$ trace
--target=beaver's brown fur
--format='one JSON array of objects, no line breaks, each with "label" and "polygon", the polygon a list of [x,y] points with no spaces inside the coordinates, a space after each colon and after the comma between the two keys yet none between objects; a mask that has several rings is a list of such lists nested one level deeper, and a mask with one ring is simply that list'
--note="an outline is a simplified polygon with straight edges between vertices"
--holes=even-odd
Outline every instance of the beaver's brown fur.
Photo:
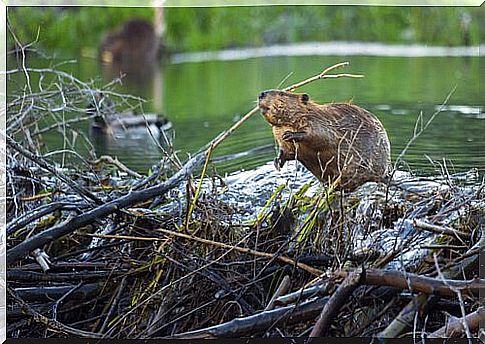
[{"label": "beaver's brown fur", "polygon": [[99,57],[103,62],[112,63],[140,63],[151,62],[155,60],[159,54],[160,40],[157,36],[154,28],[152,24],[142,19],[133,19],[128,21],[119,29],[108,33],[101,44],[99,50]]},{"label": "beaver's brown fur", "polygon": [[367,181],[383,181],[388,173],[390,165],[390,145],[387,134],[379,120],[372,114],[366,110],[355,105],[344,103],[318,104],[310,100],[308,94],[299,94],[276,90],[271,90],[260,93],[259,98],[259,106],[264,117],[272,126],[274,136],[280,148],[280,156],[274,160],[277,169],[281,168],[286,161],[297,159],[322,182],[327,183],[329,178],[333,181],[340,177],[338,188],[349,189],[354,189]]}]

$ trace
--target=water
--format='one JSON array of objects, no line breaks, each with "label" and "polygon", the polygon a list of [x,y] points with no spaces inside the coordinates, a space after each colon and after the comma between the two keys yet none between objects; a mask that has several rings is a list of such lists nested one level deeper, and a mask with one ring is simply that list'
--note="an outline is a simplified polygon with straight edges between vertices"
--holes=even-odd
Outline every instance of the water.
[{"label": "water", "polygon": [[[341,71],[366,75],[361,79],[329,79],[315,82],[299,90],[308,93],[314,101],[323,102],[349,101],[368,109],[381,120],[388,132],[391,143],[393,160],[400,153],[412,136],[417,116],[422,113],[425,121],[433,114],[451,91],[456,88],[448,103],[426,130],[411,146],[405,156],[406,168],[420,174],[432,174],[439,169],[428,160],[445,161],[451,172],[466,171],[475,166],[483,175],[485,164],[483,151],[484,107],[484,94],[480,93],[479,84],[485,73],[482,57],[450,57],[423,56],[419,57],[373,56],[274,56],[220,60],[200,60],[200,62],[184,62],[183,55],[177,55],[173,62],[165,61],[159,66],[136,68],[137,72],[129,74],[120,89],[146,98],[145,112],[162,111],[172,123],[173,144],[181,160],[194,153],[252,108],[260,91],[278,87],[283,80],[285,86],[307,78],[336,63],[347,60],[351,64]],[[270,126],[257,113],[215,151],[215,156],[220,157],[253,149],[258,149],[239,158],[215,163],[218,173],[228,173],[239,170],[248,170],[266,163],[275,157],[276,152]],[[91,136],[97,155],[108,154],[116,157],[130,168],[145,173],[163,154],[149,135],[142,132],[124,138]],[[98,78],[101,74],[107,82],[117,73],[101,67],[96,60],[80,57],[77,63],[61,67],[83,80]],[[44,137],[50,149],[63,146],[62,136],[54,132]],[[32,67],[46,63],[34,58],[27,61]],[[87,123],[81,128],[89,133]]]}]

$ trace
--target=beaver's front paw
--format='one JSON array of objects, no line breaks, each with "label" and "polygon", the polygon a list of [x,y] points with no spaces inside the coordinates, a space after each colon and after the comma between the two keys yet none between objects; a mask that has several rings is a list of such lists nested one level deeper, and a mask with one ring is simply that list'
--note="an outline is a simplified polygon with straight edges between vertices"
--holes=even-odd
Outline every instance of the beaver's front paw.
[{"label": "beaver's front paw", "polygon": [[306,134],[305,132],[295,132],[287,131],[283,133],[282,138],[284,141],[291,142],[299,142],[303,140],[305,138]]},{"label": "beaver's front paw", "polygon": [[280,153],[278,157],[274,159],[274,164],[277,171],[281,171],[280,170],[284,165],[286,161],[285,156],[283,152],[284,151],[280,151]]}]

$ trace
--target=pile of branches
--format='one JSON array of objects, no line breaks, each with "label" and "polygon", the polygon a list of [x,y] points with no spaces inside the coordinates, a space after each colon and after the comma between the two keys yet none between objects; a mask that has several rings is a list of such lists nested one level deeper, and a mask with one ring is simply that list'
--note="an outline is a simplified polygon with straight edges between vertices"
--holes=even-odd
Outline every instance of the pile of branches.
[{"label": "pile of branches", "polygon": [[[477,336],[485,311],[479,302],[479,291],[485,288],[484,280],[478,278],[479,253],[485,239],[483,182],[469,186],[447,173],[434,183],[441,187],[423,192],[397,186],[373,185],[372,193],[363,189],[352,194],[323,189],[313,195],[306,195],[307,186],[283,198],[280,187],[251,221],[240,221],[238,207],[223,201],[220,178],[208,172],[212,151],[258,109],[253,109],[229,130],[224,132],[183,164],[170,151],[148,177],[131,171],[114,158],[71,159],[69,163],[53,159],[41,142],[42,133],[52,129],[71,134],[77,129],[62,121],[40,127],[43,116],[76,107],[87,97],[96,101],[99,91],[66,74],[56,72],[51,85],[12,99],[7,106],[10,119],[7,141],[7,277],[8,283],[7,332],[9,337],[157,338],[161,337],[206,338],[233,336],[346,336],[413,337]],[[384,251],[375,246],[357,247],[355,237],[360,234],[362,243],[374,233],[392,230],[408,233],[405,240],[396,239],[392,248]],[[423,231],[433,238],[425,254],[412,264],[403,264],[403,257],[421,243]],[[347,74],[327,74],[341,64],[286,89],[293,90],[309,82],[329,77],[352,76]],[[213,188],[202,188],[204,180],[212,180]],[[19,73],[53,72],[23,69]]]}]

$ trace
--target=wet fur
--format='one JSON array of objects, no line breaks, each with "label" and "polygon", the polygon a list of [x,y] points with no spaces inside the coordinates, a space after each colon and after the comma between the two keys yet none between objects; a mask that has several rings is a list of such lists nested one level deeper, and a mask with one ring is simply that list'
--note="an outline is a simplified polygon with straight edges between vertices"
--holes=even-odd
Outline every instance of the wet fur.
[{"label": "wet fur", "polygon": [[367,181],[383,181],[389,169],[390,163],[390,146],[387,134],[381,123],[373,114],[362,108],[348,103],[318,104],[310,100],[307,94],[298,94],[276,90],[272,90],[261,93],[264,97],[260,96],[259,105],[265,118],[272,126],[274,136],[280,148],[280,156],[274,161],[277,168],[282,167],[286,161],[297,159],[321,181],[325,183],[340,176],[340,188],[353,189]]}]

